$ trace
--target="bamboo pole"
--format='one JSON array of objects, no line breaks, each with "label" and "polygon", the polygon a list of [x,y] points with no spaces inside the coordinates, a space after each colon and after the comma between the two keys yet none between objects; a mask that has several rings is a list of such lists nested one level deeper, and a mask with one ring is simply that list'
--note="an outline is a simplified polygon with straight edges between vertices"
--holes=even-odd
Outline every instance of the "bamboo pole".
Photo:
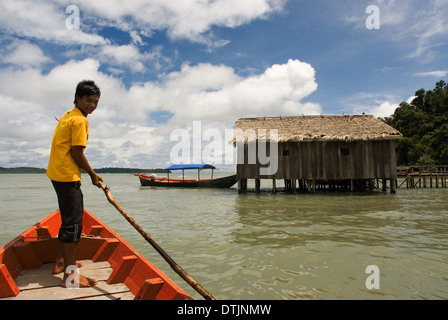
[{"label": "bamboo pole", "polygon": [[190,276],[168,255],[152,238],[149,234],[145,232],[131,216],[116,202],[112,196],[108,187],[101,182],[99,182],[99,186],[104,192],[108,200],[123,216],[143,237],[146,241],[150,243],[154,248],[165,260],[176,273],[183,279],[194,289],[206,299],[209,300],[215,300],[215,298],[209,293],[198,283]]}]

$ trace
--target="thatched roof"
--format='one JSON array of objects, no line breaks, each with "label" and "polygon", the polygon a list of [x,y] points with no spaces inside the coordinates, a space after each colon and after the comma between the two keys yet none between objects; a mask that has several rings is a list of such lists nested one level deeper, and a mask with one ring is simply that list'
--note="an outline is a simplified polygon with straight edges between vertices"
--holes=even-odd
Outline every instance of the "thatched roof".
[{"label": "thatched roof", "polygon": [[[324,115],[319,116],[306,116],[263,118],[241,118],[236,123],[234,142],[252,142],[258,139],[265,139],[280,142],[321,141],[352,141],[383,140],[398,139],[402,138],[401,133],[387,124],[371,115],[344,115],[340,116]],[[269,131],[274,129],[278,129],[278,138],[271,139]],[[263,131],[258,129],[265,129],[266,135]]]}]

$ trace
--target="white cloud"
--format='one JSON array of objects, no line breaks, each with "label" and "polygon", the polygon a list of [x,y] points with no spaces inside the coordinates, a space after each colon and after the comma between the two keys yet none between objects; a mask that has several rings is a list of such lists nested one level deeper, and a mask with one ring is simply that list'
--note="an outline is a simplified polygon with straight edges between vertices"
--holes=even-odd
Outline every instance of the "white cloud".
[{"label": "white cloud", "polygon": [[146,96],[146,105],[139,104],[141,109],[156,111],[168,111],[174,115],[170,121],[171,125],[180,125],[188,121],[201,120],[231,125],[242,115],[247,116],[274,116],[292,114],[300,114],[321,113],[320,105],[309,103],[305,104],[300,101],[314,92],[317,88],[314,69],[308,64],[297,60],[290,60],[284,65],[274,65],[266,70],[263,74],[244,78],[237,75],[232,67],[221,65],[201,64],[194,66],[184,64],[179,72],[174,72],[166,76],[161,83],[152,83],[142,87],[134,87],[129,90],[142,97]]},{"label": "white cloud", "polygon": [[[239,116],[274,116],[292,114],[321,113],[321,107],[317,104],[300,102],[317,89],[314,70],[309,64],[296,60],[290,60],[285,64],[274,65],[261,74],[245,78],[236,74],[233,68],[223,65],[199,64],[193,66],[185,63],[180,70],[166,75],[158,81],[135,84],[127,89],[119,79],[99,71],[100,63],[93,58],[80,61],[73,60],[54,68],[45,75],[37,67],[22,70],[6,69],[0,71],[0,111],[2,115],[0,122],[2,137],[0,156],[2,166],[21,165],[46,166],[53,131],[56,124],[54,116],[59,116],[72,105],[75,86],[81,79],[94,79],[102,89],[102,95],[98,109],[89,117],[91,131],[89,145],[86,151],[93,166],[163,166],[169,161],[170,147],[174,144],[169,141],[171,131],[180,128],[191,130],[193,121],[202,121],[202,129],[214,128],[224,133],[224,129],[232,128]],[[152,116],[154,112],[163,112],[173,116],[162,123],[156,123]],[[7,153],[15,149],[14,159]]]},{"label": "white cloud", "polygon": [[[442,45],[446,44],[446,31],[448,27],[447,19],[448,11],[448,2],[439,0],[431,0],[423,2],[418,0],[399,1],[395,0],[378,0],[368,3],[378,6],[380,13],[380,29],[374,35],[386,37],[389,40],[401,45],[405,43],[407,58],[413,58],[422,57],[427,61],[433,60],[434,56],[433,51]],[[359,29],[365,28],[365,22],[368,16],[365,12],[367,5],[363,2],[344,6],[338,2],[338,7],[337,11],[341,19]]]},{"label": "white cloud", "polygon": [[38,67],[42,64],[51,61],[50,57],[45,56],[40,47],[23,40],[15,40],[10,44],[4,47],[1,51],[2,56],[0,60],[5,63],[12,64],[19,66],[25,66]]},{"label": "white cloud", "polygon": [[2,0],[0,3],[0,28],[7,30],[12,34],[22,37],[26,37],[44,40],[62,44],[81,44],[100,45],[107,44],[109,41],[95,34],[90,34],[83,31],[82,28],[78,30],[71,30],[66,27],[66,21],[68,17],[65,11],[68,2],[64,1],[30,0]]},{"label": "white cloud", "polygon": [[144,43],[142,39],[138,33],[137,31],[133,30],[130,33],[131,39],[132,37],[132,42],[136,45],[143,45]]},{"label": "white cloud", "polygon": [[[167,66],[171,64],[171,60],[163,55],[161,46],[156,46],[150,51],[142,53],[139,50],[133,43],[128,45],[106,45],[101,47],[96,55],[103,64],[107,64],[134,72],[146,72],[150,66],[157,71],[161,69],[163,66]],[[94,57],[95,53],[93,53]]]},{"label": "white cloud", "polygon": [[[383,117],[381,118],[389,117],[394,114],[395,111],[403,101],[397,102],[398,101],[396,98],[390,96],[384,98],[393,100],[392,102],[390,101],[386,101],[382,102],[377,100],[376,103],[378,104],[371,106],[366,108],[366,113],[371,114],[377,117]],[[407,103],[411,103],[415,98],[415,96],[410,96],[406,101]]]},{"label": "white cloud", "polygon": [[1,0],[0,5],[0,27],[12,31],[17,35],[65,44],[82,44],[99,45],[110,44],[109,40],[94,33],[97,27],[110,26],[129,32],[134,44],[141,44],[142,40],[139,34],[150,36],[154,30],[166,30],[172,39],[177,39],[181,38],[214,46],[223,46],[227,40],[214,40],[213,34],[209,32],[214,26],[223,26],[233,28],[247,23],[255,19],[261,19],[281,10],[286,0],[217,0],[213,1],[193,0],[135,0],[131,2],[127,2],[120,0],[78,0],[75,5],[79,7],[80,13],[80,30],[71,30],[66,27],[66,20],[71,16],[65,12],[66,7],[72,3],[62,0]]},{"label": "white cloud", "polygon": [[[43,112],[49,113],[52,118],[55,112],[60,112],[65,109],[67,105],[71,105],[73,100],[67,100],[67,97],[74,97],[73,87],[79,81],[86,78],[93,78],[100,79],[102,82],[117,81],[112,78],[98,71],[100,65],[99,62],[93,59],[86,59],[82,61],[71,60],[64,64],[56,66],[47,74],[43,76],[41,68],[31,68],[20,70],[9,68],[0,70],[0,93],[12,97],[20,97],[20,99],[38,104],[44,109]],[[29,117],[34,115],[25,115]]]},{"label": "white cloud", "polygon": [[367,110],[369,114],[372,114],[377,117],[390,117],[393,113],[394,115],[395,110],[399,105],[399,104],[392,102],[386,101],[380,104],[381,105],[371,107],[369,110]]},{"label": "white cloud", "polygon": [[431,77],[440,78],[445,77],[448,75],[448,71],[444,70],[436,70],[438,71],[424,72],[417,73],[414,75],[418,76],[425,77]]},{"label": "white cloud", "polygon": [[401,102],[400,98],[394,95],[385,95],[370,93],[363,92],[355,95],[342,101],[341,100],[341,104],[346,106],[345,112],[356,114],[361,114],[363,113],[373,115],[377,117],[388,117],[392,115]]},{"label": "white cloud", "polygon": [[120,26],[123,31],[132,32],[136,29],[143,30],[167,30],[172,39],[185,38],[197,42],[206,42],[211,39],[205,34],[214,26],[236,27],[256,19],[265,18],[274,12],[281,10],[286,0],[217,0],[213,1],[191,0],[172,0],[168,1],[162,0],[136,0],[131,3],[118,0],[100,0],[96,1],[84,0],[79,0],[78,4],[81,9],[100,17],[98,22],[105,25],[112,23]]},{"label": "white cloud", "polygon": [[115,65],[124,65],[133,71],[140,72],[144,71],[144,65],[141,60],[143,60],[138,50],[138,48],[133,45],[125,45],[121,46],[103,46],[101,49],[101,58],[106,61],[113,59],[112,63]]}]

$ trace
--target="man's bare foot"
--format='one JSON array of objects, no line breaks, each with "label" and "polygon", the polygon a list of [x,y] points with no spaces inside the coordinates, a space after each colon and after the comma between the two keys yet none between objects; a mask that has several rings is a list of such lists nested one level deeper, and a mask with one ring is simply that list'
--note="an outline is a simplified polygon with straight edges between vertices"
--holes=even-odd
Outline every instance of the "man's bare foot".
[{"label": "man's bare foot", "polygon": [[[52,274],[58,274],[64,271],[65,269],[65,265],[63,261],[63,260],[61,261],[56,261],[54,265],[52,270]],[[83,266],[83,264],[78,262],[76,262],[76,266],[79,268]]]},{"label": "man's bare foot", "polygon": [[[79,275],[79,283],[76,283],[75,285],[75,281],[74,279],[70,279],[70,283],[71,282],[69,286],[79,288],[85,288],[94,286],[99,283],[98,282],[97,280],[85,277],[86,276]],[[69,276],[68,274],[64,274],[64,277],[61,283],[61,286],[65,288],[67,288],[67,280]]]}]

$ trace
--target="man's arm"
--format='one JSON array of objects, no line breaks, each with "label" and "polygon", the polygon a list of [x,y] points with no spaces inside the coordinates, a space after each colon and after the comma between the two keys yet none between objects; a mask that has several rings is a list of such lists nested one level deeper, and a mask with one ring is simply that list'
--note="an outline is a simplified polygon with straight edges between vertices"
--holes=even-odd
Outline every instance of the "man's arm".
[{"label": "man's arm", "polygon": [[77,166],[89,174],[91,178],[92,182],[92,184],[98,187],[100,187],[99,182],[104,180],[100,177],[102,176],[97,175],[91,167],[86,157],[85,156],[83,151],[84,147],[80,146],[75,146],[71,147],[71,155]]}]

